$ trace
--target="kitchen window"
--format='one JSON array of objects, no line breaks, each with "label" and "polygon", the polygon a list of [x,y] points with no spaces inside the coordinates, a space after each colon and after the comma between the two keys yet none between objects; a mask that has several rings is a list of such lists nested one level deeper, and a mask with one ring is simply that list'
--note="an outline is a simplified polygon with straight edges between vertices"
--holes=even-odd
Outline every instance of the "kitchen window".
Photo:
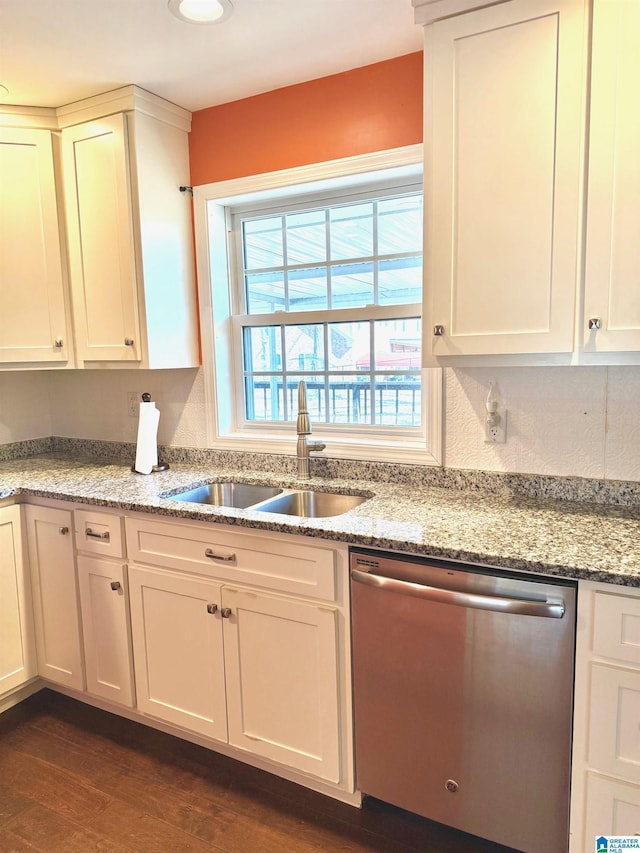
[{"label": "kitchen window", "polygon": [[440,372],[421,370],[422,219],[422,190],[419,145],[406,149],[200,187],[194,190],[206,405],[211,446],[285,453],[294,452],[298,380],[306,381],[309,411],[315,436],[326,442],[329,456],[432,463],[439,461]]}]

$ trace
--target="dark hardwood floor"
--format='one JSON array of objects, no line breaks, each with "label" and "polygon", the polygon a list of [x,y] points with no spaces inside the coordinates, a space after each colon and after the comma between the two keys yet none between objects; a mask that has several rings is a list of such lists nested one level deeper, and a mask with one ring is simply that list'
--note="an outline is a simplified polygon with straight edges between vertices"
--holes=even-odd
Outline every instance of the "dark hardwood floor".
[{"label": "dark hardwood floor", "polygon": [[46,853],[174,853],[208,851],[215,853],[357,853],[408,853],[415,850],[431,853],[506,853],[508,849],[452,830],[368,798],[363,809],[348,806],[205,749],[45,690],[0,716],[0,853],[35,851]]}]

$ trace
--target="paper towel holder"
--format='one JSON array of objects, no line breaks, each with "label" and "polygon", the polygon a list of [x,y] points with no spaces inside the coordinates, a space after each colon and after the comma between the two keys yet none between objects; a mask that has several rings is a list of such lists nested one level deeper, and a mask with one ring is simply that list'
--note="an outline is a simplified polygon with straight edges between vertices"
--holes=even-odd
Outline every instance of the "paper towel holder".
[{"label": "paper towel holder", "polygon": [[[151,473],[157,473],[167,471],[170,467],[169,463],[164,462],[160,462],[152,467]],[[135,469],[135,465],[131,465],[131,471],[138,474],[142,474],[139,472]]]},{"label": "paper towel holder", "polygon": [[[162,472],[169,470],[169,464],[165,462],[159,462],[151,468],[151,474]],[[141,396],[142,402],[148,403],[151,402],[151,394],[147,392],[143,392]],[[142,473],[137,471],[134,463],[131,467],[131,471],[135,473]]]}]

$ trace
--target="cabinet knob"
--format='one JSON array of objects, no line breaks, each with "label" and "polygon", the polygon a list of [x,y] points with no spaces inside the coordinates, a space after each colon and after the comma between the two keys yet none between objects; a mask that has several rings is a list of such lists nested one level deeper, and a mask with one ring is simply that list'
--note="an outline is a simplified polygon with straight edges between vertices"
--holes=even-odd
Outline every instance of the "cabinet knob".
[{"label": "cabinet knob", "polygon": [[445,331],[443,325],[434,325],[433,332],[434,336],[443,336]]},{"label": "cabinet knob", "polygon": [[597,330],[601,329],[601,318],[590,318],[588,321],[588,326],[589,330]]},{"label": "cabinet knob", "polygon": [[67,526],[63,526],[59,527],[59,533],[62,535],[67,535],[69,531],[69,527]]},{"label": "cabinet knob", "polygon": [[224,618],[230,618],[232,614],[232,610],[228,607],[223,607],[225,608],[221,608],[220,613],[223,619]]},{"label": "cabinet knob", "polygon": [[134,339],[130,338],[125,338],[124,341],[124,345],[130,347],[134,346]]},{"label": "cabinet knob", "polygon": [[111,581],[110,586],[113,591],[117,591],[121,589],[121,583],[118,581]]},{"label": "cabinet knob", "polygon": [[206,607],[207,607],[207,612],[210,614],[214,614],[216,613],[218,609],[218,605],[214,603],[208,603]]},{"label": "cabinet knob", "polygon": [[61,349],[64,347],[64,343],[62,338],[56,338],[54,342],[55,349],[56,348]]}]

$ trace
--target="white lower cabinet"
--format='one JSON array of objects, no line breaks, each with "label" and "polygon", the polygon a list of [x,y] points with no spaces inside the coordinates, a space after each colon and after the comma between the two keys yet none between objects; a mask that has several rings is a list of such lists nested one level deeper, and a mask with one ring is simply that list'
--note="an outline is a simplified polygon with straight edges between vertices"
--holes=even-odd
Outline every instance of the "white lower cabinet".
[{"label": "white lower cabinet", "polygon": [[224,634],[224,652],[227,689],[228,737],[231,745],[279,762],[335,783],[340,780],[337,619],[336,608],[225,586],[222,591]]},{"label": "white lower cabinet", "polygon": [[0,695],[38,674],[54,685],[98,698],[107,709],[130,708],[141,721],[166,723],[210,746],[325,792],[356,801],[354,780],[350,666],[347,546],[256,530],[237,530],[225,525],[128,515],[78,506],[65,509],[53,501],[24,507],[32,581],[38,668],[29,668],[29,631],[28,580],[20,566],[19,507],[0,509],[2,644],[0,648]]},{"label": "white lower cabinet", "polygon": [[85,659],[87,691],[92,694],[129,707],[134,705],[133,673],[127,599],[126,566],[121,562],[80,555],[77,560]]},{"label": "white lower cabinet", "polygon": [[147,715],[225,744],[234,750],[315,779],[321,784],[353,791],[347,560],[346,547],[254,530],[233,530],[222,525],[134,517],[126,519],[131,619],[138,709]]},{"label": "white lower cabinet", "polygon": [[[52,683],[81,691],[130,707],[134,706],[133,669],[131,658],[126,576],[121,537],[122,519],[116,515],[78,510],[74,511],[50,506],[27,505],[25,509],[28,548],[33,594],[33,609],[37,650],[38,674]],[[74,536],[78,551],[87,550],[88,554],[75,555]],[[96,553],[108,555],[96,557]]]},{"label": "white lower cabinet", "polygon": [[636,836],[640,833],[640,788],[636,785],[615,780],[589,772],[587,776],[585,822],[586,829],[585,834],[586,844],[603,834],[603,826],[607,835]]},{"label": "white lower cabinet", "polygon": [[84,690],[83,661],[73,537],[73,515],[71,511],[49,507],[30,505],[25,507],[25,515],[33,597],[33,607],[37,652],[38,674],[54,683],[78,690]]},{"label": "white lower cabinet", "polygon": [[77,553],[77,569],[83,636],[86,679],[86,688],[89,693],[127,707],[133,707],[135,703],[125,548],[122,517],[116,514],[85,508],[74,511],[74,530]]},{"label": "white lower cabinet", "polygon": [[129,567],[131,619],[139,710],[155,717],[333,783],[340,782],[340,760],[337,655],[337,615],[334,608],[252,590],[235,588],[190,575],[133,565]]},{"label": "white lower cabinet", "polygon": [[0,696],[23,685],[37,674],[28,572],[28,567],[23,554],[21,519],[19,506],[0,507]]},{"label": "white lower cabinet", "polygon": [[132,565],[129,569],[130,601],[138,708],[146,714],[209,737],[225,741],[227,734],[223,657],[220,584],[205,579],[162,570]]},{"label": "white lower cabinet", "polygon": [[571,853],[582,853],[593,848],[595,837],[605,835],[640,835],[640,590],[625,588],[623,593],[610,585],[583,582],[579,584],[576,662],[576,679],[571,831]]}]

